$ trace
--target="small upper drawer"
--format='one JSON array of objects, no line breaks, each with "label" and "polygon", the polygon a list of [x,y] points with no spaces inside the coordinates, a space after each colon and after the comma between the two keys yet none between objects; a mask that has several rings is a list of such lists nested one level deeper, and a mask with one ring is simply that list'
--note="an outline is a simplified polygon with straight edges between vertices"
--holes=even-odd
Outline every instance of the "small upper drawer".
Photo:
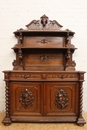
[{"label": "small upper drawer", "polygon": [[37,73],[33,73],[23,72],[13,73],[15,72],[11,73],[10,74],[10,78],[8,79],[13,80],[23,80],[21,81],[26,80],[40,80],[41,78],[41,74]]},{"label": "small upper drawer", "polygon": [[64,47],[64,37],[24,37],[23,44],[24,47],[37,48],[55,48]]}]

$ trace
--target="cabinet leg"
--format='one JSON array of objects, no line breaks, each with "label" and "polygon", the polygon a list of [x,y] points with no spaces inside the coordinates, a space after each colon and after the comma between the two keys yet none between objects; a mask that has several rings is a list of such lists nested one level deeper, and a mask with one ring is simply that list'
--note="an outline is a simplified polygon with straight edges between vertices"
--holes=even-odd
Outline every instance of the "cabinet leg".
[{"label": "cabinet leg", "polygon": [[11,123],[11,119],[7,117],[5,117],[2,122],[5,126],[9,126]]},{"label": "cabinet leg", "polygon": [[84,126],[85,123],[86,125],[86,123],[83,117],[79,117],[81,118],[78,118],[77,123],[77,125],[82,126]]}]

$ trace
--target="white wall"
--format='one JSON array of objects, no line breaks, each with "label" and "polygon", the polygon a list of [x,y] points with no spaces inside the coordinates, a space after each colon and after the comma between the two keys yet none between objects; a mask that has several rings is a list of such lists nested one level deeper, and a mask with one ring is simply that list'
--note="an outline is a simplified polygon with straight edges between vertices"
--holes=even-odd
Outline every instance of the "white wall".
[{"label": "white wall", "polygon": [[[5,108],[5,100],[4,98],[5,92],[4,86],[5,88],[5,84],[3,80],[4,77],[2,71],[5,70],[12,70],[13,67],[12,66],[13,59],[15,59],[15,54],[11,48],[17,43],[16,39],[13,34],[13,32],[20,28],[25,28],[25,25],[29,23],[30,21],[34,19],[38,20],[43,14],[45,14],[52,20],[57,20],[62,26],[63,24],[64,29],[68,28],[76,33],[73,39],[72,40],[72,44],[73,44],[79,49],[77,50],[76,50],[74,55],[73,58],[76,62],[77,66],[76,67],[77,70],[87,71],[87,0],[0,0],[0,111],[3,111]],[[87,111],[87,72],[85,75],[84,90],[84,97],[83,110],[86,111]]]}]

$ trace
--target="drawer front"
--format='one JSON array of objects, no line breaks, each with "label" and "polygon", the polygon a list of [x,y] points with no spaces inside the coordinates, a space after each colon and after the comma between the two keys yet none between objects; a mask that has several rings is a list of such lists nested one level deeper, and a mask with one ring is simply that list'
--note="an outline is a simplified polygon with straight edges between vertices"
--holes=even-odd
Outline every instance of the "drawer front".
[{"label": "drawer front", "polygon": [[23,81],[33,81],[31,80],[36,81],[44,81],[42,80],[47,81],[78,81],[79,77],[78,73],[50,73],[42,72],[44,73],[39,73],[35,72],[37,73],[33,72],[35,73],[27,72],[20,72],[14,73],[15,72],[11,73],[10,72],[9,78],[10,80],[14,80],[15,81],[16,80],[21,81],[25,80]]},{"label": "drawer front", "polygon": [[60,80],[64,81],[62,80],[66,81],[64,80],[69,81],[78,80],[78,74],[76,73],[58,73],[54,74],[56,73],[50,73],[52,74],[48,74],[47,77],[48,80],[59,80],[62,81]]},{"label": "drawer front", "polygon": [[15,72],[11,73],[10,74],[10,80],[22,80],[23,82],[23,80],[27,81],[28,80],[41,80],[42,78],[41,79],[41,74],[37,73],[33,73],[23,72],[13,73]]},{"label": "drawer front", "polygon": [[63,47],[64,45],[64,38],[62,37],[24,37],[24,39],[23,46],[33,48],[50,48],[48,47],[52,48]]}]

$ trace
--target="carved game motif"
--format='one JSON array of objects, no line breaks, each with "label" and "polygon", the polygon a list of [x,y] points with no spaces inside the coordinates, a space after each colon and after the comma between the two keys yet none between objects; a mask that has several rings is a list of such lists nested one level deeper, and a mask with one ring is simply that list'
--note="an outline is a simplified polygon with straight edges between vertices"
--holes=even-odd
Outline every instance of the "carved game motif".
[{"label": "carved game motif", "polygon": [[32,92],[27,89],[24,90],[24,91],[20,93],[19,101],[20,101],[22,105],[25,109],[30,107],[34,106],[33,101],[34,103],[34,96]]},{"label": "carved game motif", "polygon": [[65,90],[61,89],[59,90],[57,90],[55,96],[55,104],[57,108],[63,109],[68,106],[68,99],[69,101],[68,96]]}]

